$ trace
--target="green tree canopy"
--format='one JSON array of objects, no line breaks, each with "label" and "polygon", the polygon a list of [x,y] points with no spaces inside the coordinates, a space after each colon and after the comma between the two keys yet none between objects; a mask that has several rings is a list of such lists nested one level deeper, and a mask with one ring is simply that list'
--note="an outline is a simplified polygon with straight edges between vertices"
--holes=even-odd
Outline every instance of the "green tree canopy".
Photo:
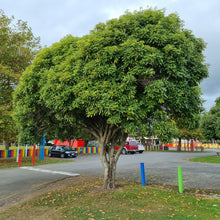
[{"label": "green tree canopy", "polygon": [[215,140],[220,140],[220,97],[218,97],[215,102],[216,103],[215,106],[210,109],[210,111],[205,113],[202,118],[201,123],[202,132],[205,138],[210,141]]},{"label": "green tree canopy", "polygon": [[[15,106],[15,117],[19,126],[20,136],[26,136],[35,141],[41,136],[43,131],[48,130],[52,121],[64,122],[77,129],[83,129],[90,133],[98,140],[100,148],[100,156],[104,169],[104,188],[113,188],[114,186],[116,164],[128,133],[135,135],[147,135],[152,132],[167,141],[171,136],[170,128],[175,128],[175,120],[193,120],[196,114],[202,110],[202,104],[199,85],[202,79],[208,76],[207,66],[204,62],[204,57],[202,53],[205,47],[203,40],[194,36],[192,32],[183,28],[183,23],[177,14],[171,14],[166,16],[164,11],[148,9],[127,13],[119,18],[98,24],[90,34],[80,38],[68,36],[52,46],[41,51],[30,67],[28,67],[22,77],[14,96]],[[117,142],[121,146],[119,151],[115,154],[114,147]]]},{"label": "green tree canopy", "polygon": [[26,22],[19,20],[15,23],[14,21],[14,17],[9,18],[0,9],[0,141],[5,141],[8,147],[8,143],[16,140],[16,136],[15,125],[13,121],[11,115],[12,105],[12,93],[19,81],[20,76],[25,69],[31,62],[36,52],[39,47],[39,39],[34,37],[31,31]]}]

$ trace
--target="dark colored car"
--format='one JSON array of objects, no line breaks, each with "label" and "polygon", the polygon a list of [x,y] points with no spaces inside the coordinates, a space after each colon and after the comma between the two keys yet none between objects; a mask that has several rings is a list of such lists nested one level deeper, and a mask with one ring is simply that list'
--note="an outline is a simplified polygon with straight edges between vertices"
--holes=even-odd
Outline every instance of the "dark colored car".
[{"label": "dark colored car", "polygon": [[58,146],[53,146],[49,149],[48,154],[49,157],[53,157],[52,156],[64,158],[65,157],[77,157],[78,155],[77,151],[71,149],[70,147],[62,145],[56,145]]}]

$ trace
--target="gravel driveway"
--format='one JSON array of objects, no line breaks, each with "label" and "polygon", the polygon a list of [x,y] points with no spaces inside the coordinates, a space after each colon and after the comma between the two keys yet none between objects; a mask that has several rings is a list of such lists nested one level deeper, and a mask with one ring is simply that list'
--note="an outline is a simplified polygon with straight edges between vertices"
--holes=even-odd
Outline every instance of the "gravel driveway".
[{"label": "gravel driveway", "polygon": [[[193,189],[201,189],[220,190],[220,164],[203,163],[189,162],[188,159],[196,157],[216,155],[216,152],[198,153],[188,153],[166,152],[145,152],[142,154],[121,155],[118,162],[117,167],[116,179],[123,179],[127,181],[131,181],[141,183],[140,163],[144,163],[145,166],[146,184],[154,184],[173,185],[177,185],[178,181],[177,170],[178,166],[182,167],[183,179],[184,188]],[[83,155],[85,156],[80,156],[76,159],[76,163],[71,168],[65,167],[68,171],[72,170],[73,173],[80,173],[81,175],[98,176],[103,176],[103,169],[98,155]],[[53,165],[59,170],[58,165]]]},{"label": "gravel driveway", "polygon": [[[173,153],[165,152],[167,153],[159,152],[145,152],[145,154],[141,155],[129,155],[130,158],[121,158],[118,165],[118,176],[121,177],[126,176],[131,177],[138,182],[140,182],[140,166],[134,168],[132,164],[133,173],[129,175],[129,166],[125,171],[124,164],[124,160],[129,159],[133,165],[135,159],[143,162],[145,166],[146,184],[152,184],[174,185],[178,185],[178,174],[177,172],[178,166],[182,167],[183,179],[184,188],[191,189],[201,189],[220,190],[220,164],[198,163],[187,161],[190,158],[205,156],[217,155],[213,152],[207,153],[181,153],[171,152]],[[133,157],[131,156],[136,156],[137,159]]]}]

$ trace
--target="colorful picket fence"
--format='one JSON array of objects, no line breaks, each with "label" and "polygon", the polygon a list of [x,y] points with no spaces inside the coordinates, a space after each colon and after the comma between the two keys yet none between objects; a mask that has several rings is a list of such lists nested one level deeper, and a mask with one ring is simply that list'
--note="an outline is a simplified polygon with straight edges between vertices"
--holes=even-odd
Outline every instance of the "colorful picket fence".
[{"label": "colorful picket fence", "polygon": [[[18,150],[16,149],[12,149],[14,150],[0,150],[0,158],[10,158],[15,157],[17,156],[17,152]],[[26,149],[19,149],[19,152],[20,154],[21,152],[21,156],[24,157],[31,157],[33,154],[33,150],[31,149],[27,149],[27,153],[26,154]],[[39,149],[36,149],[35,151],[35,155],[38,156],[39,156]],[[45,155],[48,155],[48,149],[45,149],[44,152]]]},{"label": "colorful picket fence", "polygon": [[75,150],[79,153],[77,154],[95,154],[100,153],[100,148],[98,147],[77,147],[72,149]]},{"label": "colorful picket fence", "polygon": [[[100,153],[100,148],[98,147],[77,147],[72,149],[76,150],[78,153],[79,154],[96,154]],[[17,156],[17,149],[12,149],[14,150],[0,150],[0,158],[12,158]],[[31,149],[27,149],[27,153],[26,154],[26,149],[20,149],[19,152],[19,154],[20,152],[22,157],[31,157],[33,152],[33,150]],[[160,146],[158,145],[154,145],[156,146],[145,146],[145,151],[158,151],[160,150]],[[39,157],[39,148],[35,150],[35,156]],[[47,156],[48,154],[48,148],[45,148],[44,151],[44,155]]]},{"label": "colorful picket fence", "polygon": [[[72,148],[78,152],[78,154],[95,154],[100,152],[100,151],[99,147],[88,147],[86,148],[82,147],[78,147],[76,148]],[[0,158],[7,158],[16,157],[17,155],[17,149],[12,149],[14,150],[0,150]],[[26,157],[27,154],[27,157],[31,157],[33,154],[33,150],[31,149],[27,149],[27,153],[26,154],[26,149],[20,149],[19,152],[19,154],[20,152],[22,157]],[[44,155],[47,156],[48,154],[48,148],[45,148],[44,151]],[[36,149],[35,152],[35,156],[39,156],[39,149]]]},{"label": "colorful picket fence", "polygon": [[[220,145],[219,144],[207,143],[205,144],[197,142],[190,143],[185,141],[183,141],[183,143],[181,145],[181,149],[187,151],[193,151],[201,149],[213,149],[215,150],[220,149]],[[170,149],[176,149],[178,145],[178,143],[168,143],[170,144],[165,144],[165,146],[166,146]]]},{"label": "colorful picket fence", "polygon": [[152,145],[154,146],[150,145],[146,145],[148,146],[145,146],[145,151],[157,151],[161,150],[159,145]]}]

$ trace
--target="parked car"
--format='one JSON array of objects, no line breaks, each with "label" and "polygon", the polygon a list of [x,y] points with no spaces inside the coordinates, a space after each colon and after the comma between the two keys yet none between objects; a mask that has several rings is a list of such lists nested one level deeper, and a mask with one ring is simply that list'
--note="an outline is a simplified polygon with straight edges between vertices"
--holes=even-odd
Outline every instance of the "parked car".
[{"label": "parked car", "polygon": [[[126,141],[124,147],[122,151],[122,154],[134,153],[138,152],[141,153],[144,151],[144,146],[142,144],[138,143],[135,141]],[[114,149],[117,150],[119,149],[119,146],[118,146]]]},{"label": "parked car", "polygon": [[51,157],[55,156],[56,157],[62,157],[60,158],[69,157],[77,157],[78,155],[77,151],[73,150],[69,147],[64,145],[59,145],[55,146],[52,146],[48,151],[48,156]]}]

